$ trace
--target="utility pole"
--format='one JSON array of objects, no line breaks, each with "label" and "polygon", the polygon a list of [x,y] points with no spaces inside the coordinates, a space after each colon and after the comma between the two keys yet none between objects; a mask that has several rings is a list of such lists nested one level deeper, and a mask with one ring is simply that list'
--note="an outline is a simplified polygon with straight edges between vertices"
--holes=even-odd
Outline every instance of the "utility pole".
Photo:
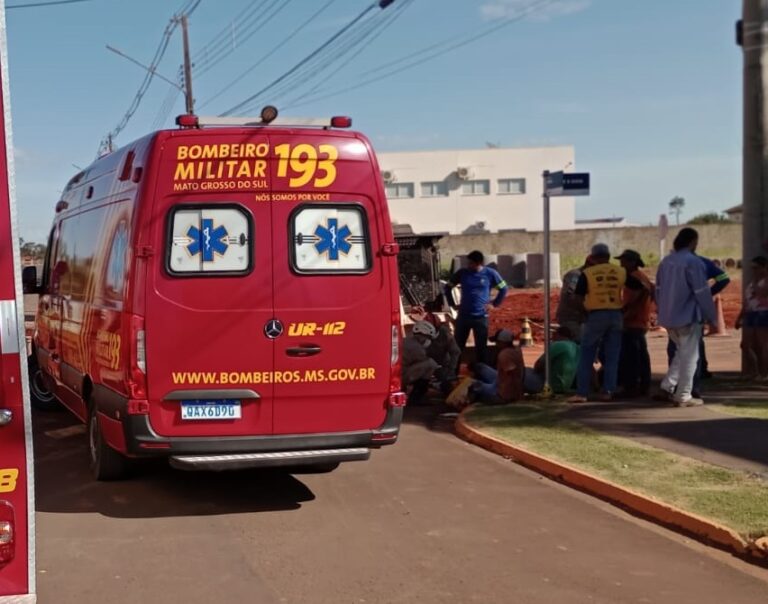
[{"label": "utility pole", "polygon": [[[754,256],[765,255],[768,242],[768,163],[765,159],[768,155],[768,117],[766,113],[768,109],[768,2],[761,0],[743,0],[742,19],[737,25],[737,43],[742,47],[743,55],[743,226],[742,255],[743,273],[742,286],[745,290],[751,278],[750,261]],[[745,368],[745,356],[742,354],[742,368]]]},{"label": "utility pole", "polygon": [[187,114],[194,114],[194,101],[192,89],[192,70],[189,47],[188,30],[188,18],[185,12],[180,19],[182,29],[183,41],[184,65],[184,77],[185,83],[184,87],[186,104],[186,110]]}]

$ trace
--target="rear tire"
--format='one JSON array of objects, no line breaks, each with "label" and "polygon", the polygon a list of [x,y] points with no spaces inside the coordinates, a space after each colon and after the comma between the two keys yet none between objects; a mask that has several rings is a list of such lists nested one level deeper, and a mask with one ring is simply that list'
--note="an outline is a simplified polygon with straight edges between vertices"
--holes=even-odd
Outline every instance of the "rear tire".
[{"label": "rear tire", "polygon": [[109,446],[104,439],[98,419],[98,415],[95,409],[91,408],[89,413],[87,430],[89,441],[90,467],[94,478],[99,481],[119,480],[125,477],[128,467],[128,460],[121,454]]},{"label": "rear tire", "polygon": [[48,386],[45,375],[33,355],[28,358],[28,371],[30,395],[32,407],[38,410],[46,412],[61,410],[61,405]]}]

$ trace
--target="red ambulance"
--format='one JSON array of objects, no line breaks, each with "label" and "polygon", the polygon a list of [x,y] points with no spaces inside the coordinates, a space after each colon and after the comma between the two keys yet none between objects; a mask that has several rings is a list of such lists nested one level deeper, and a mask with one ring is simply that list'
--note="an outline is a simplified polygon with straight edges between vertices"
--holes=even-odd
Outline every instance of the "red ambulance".
[{"label": "red ambulance", "polygon": [[34,510],[31,423],[25,365],[26,355],[21,271],[14,195],[11,133],[4,6],[0,2],[0,603],[31,604],[35,602],[34,535]]},{"label": "red ambulance", "polygon": [[368,459],[371,449],[397,441],[404,403],[400,379],[400,330],[397,252],[377,161],[367,138],[349,130],[350,118],[281,120],[270,106],[257,118],[204,118],[186,114],[177,118],[178,129],[155,132],[101,158],[71,179],[58,202],[40,286],[34,269],[27,269],[24,279],[26,290],[40,293],[31,363],[33,394],[39,404],[61,403],[88,425],[92,469],[97,480],[121,477],[130,457],[165,456],[179,469],[222,469],[273,466],[309,466],[314,470],[334,468],[339,462]]}]

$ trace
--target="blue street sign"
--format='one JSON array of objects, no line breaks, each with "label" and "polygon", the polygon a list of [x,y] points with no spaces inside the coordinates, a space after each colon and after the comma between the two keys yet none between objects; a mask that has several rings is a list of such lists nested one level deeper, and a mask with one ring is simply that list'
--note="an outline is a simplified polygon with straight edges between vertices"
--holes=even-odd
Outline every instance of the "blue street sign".
[{"label": "blue street sign", "polygon": [[548,174],[546,185],[546,193],[550,196],[584,196],[589,195],[590,181],[590,173],[565,173],[561,171]]}]

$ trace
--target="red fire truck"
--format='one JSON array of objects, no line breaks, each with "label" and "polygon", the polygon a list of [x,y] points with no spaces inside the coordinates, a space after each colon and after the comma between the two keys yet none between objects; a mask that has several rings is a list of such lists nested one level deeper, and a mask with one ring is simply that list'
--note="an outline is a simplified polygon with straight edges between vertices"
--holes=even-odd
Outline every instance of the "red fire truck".
[{"label": "red fire truck", "polygon": [[20,261],[15,208],[6,43],[5,9],[4,2],[0,0],[0,66],[2,95],[0,95],[0,603],[30,603],[35,601],[34,548],[33,532],[34,522],[31,427],[27,376]]}]

